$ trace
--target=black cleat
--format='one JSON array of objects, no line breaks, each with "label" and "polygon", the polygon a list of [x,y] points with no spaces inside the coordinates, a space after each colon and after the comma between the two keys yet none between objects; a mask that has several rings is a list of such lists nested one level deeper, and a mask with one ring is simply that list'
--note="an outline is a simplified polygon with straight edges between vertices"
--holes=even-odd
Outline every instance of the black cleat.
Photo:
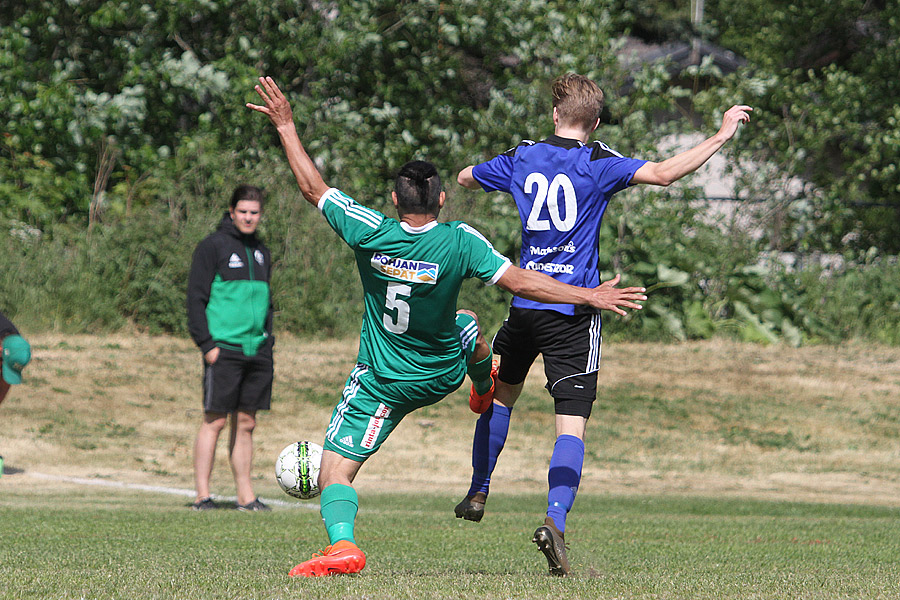
[{"label": "black cleat", "polygon": [[192,510],[198,510],[198,511],[219,509],[219,506],[212,499],[211,497],[207,497],[193,503],[191,506]]},{"label": "black cleat", "polygon": [[257,498],[251,502],[247,504],[243,505],[238,504],[236,507],[238,511],[248,511],[252,512],[267,511],[271,511],[270,507],[262,502]]},{"label": "black cleat", "polygon": [[570,569],[566,554],[566,546],[564,540],[564,534],[559,532],[551,518],[547,517],[543,526],[537,528],[534,534],[532,541],[538,545],[538,547],[547,559],[549,568],[549,574],[557,576],[565,576],[570,573]]},{"label": "black cleat", "polygon": [[476,492],[476,493],[463,499],[454,509],[456,517],[476,522],[480,522],[484,514],[484,508],[486,500],[486,494],[482,492]]}]

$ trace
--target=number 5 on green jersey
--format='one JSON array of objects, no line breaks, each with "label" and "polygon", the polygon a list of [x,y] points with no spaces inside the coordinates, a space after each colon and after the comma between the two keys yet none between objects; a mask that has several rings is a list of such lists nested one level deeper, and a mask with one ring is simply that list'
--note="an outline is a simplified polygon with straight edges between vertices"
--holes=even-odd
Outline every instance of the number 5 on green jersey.
[{"label": "number 5 on green jersey", "polygon": [[386,294],[385,313],[383,316],[383,323],[386,329],[396,334],[403,334],[409,328],[410,307],[408,303],[398,297],[401,296],[408,298],[412,295],[412,291],[409,285],[398,283],[391,283],[387,285]]}]

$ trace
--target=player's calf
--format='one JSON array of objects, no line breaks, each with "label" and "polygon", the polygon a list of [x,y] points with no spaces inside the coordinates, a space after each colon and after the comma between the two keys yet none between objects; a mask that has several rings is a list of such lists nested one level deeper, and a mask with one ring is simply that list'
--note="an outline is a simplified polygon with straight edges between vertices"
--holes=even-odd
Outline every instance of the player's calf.
[{"label": "player's calf", "polygon": [[490,370],[490,386],[487,390],[480,394],[478,393],[476,385],[474,381],[470,390],[469,401],[470,410],[478,414],[484,413],[492,404],[497,379],[497,375],[499,366],[497,362],[492,362]]}]

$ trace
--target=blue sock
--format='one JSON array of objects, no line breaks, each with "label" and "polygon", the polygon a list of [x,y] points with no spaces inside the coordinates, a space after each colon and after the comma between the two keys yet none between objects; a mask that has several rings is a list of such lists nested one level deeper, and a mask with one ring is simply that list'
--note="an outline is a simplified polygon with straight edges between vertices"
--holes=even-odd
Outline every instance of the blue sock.
[{"label": "blue sock", "polygon": [[585,447],[582,440],[574,436],[564,434],[557,438],[551,459],[548,475],[548,481],[549,487],[547,516],[553,519],[555,525],[561,533],[565,531],[565,526],[567,513],[571,510],[580,481],[584,457]]},{"label": "blue sock", "polygon": [[473,473],[471,485],[468,494],[470,496],[477,492],[489,493],[490,478],[507,438],[511,413],[512,409],[493,402],[490,407],[478,419],[474,435],[472,459]]}]

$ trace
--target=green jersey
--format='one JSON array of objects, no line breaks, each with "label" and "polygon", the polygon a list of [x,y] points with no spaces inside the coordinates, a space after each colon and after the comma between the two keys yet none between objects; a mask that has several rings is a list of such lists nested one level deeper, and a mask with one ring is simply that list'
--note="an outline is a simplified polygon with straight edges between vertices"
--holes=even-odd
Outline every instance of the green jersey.
[{"label": "green jersey", "polygon": [[490,285],[495,283],[512,263],[497,251],[477,230],[460,221],[445,223],[431,222],[419,228],[412,227],[359,204],[338,189],[330,188],[317,205],[332,228],[354,251],[363,288],[365,306],[360,339],[358,362],[372,368],[377,376],[394,380],[422,380],[438,377],[458,367],[463,351],[455,324],[456,304],[462,281],[467,278],[478,278]]}]

